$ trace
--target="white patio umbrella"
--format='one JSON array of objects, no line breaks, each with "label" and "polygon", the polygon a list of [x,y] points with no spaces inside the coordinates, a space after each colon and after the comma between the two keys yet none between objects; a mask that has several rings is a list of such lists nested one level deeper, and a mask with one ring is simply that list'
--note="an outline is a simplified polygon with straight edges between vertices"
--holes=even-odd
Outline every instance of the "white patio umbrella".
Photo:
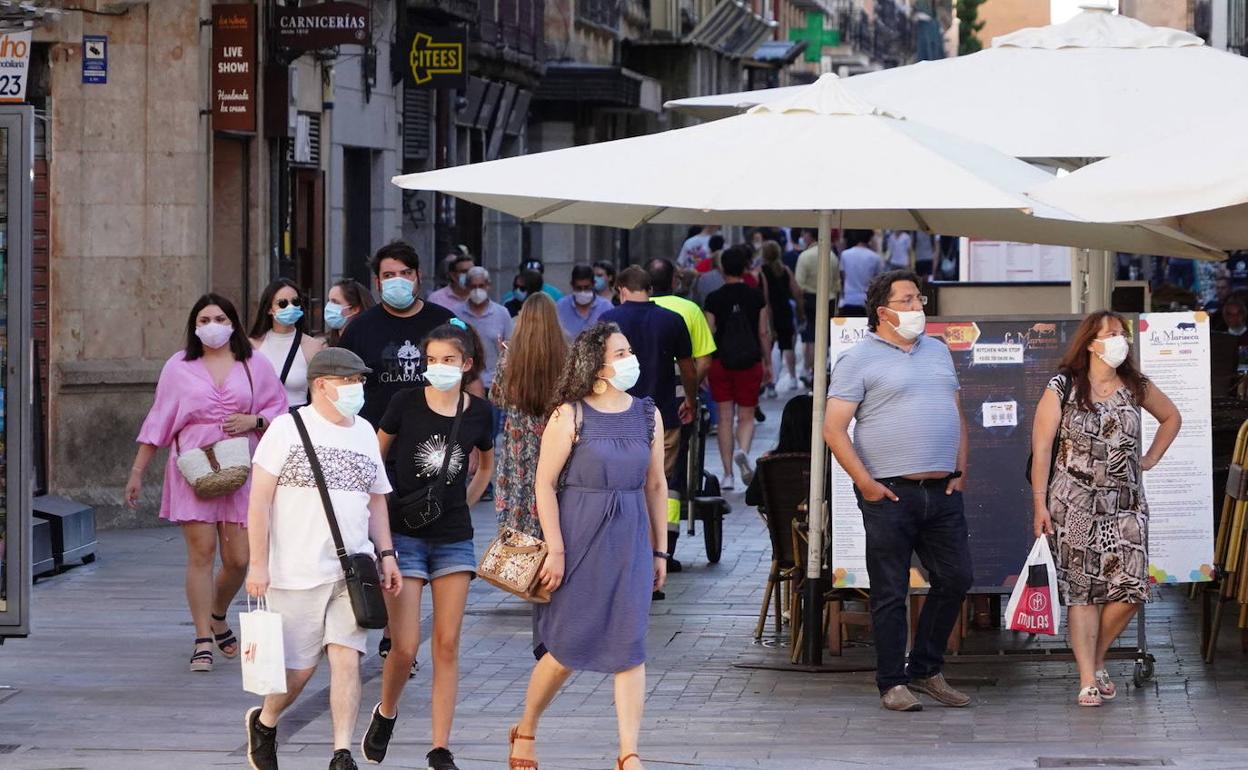
[{"label": "white patio umbrella", "polygon": [[[1040,242],[1132,250],[1146,242],[1161,253],[1210,258],[1217,252],[1158,228],[1087,223],[1055,209],[1044,208],[1045,218],[1026,214],[1028,208],[1041,208],[1020,196],[1048,175],[1019,160],[898,116],[848,93],[836,77],[828,75],[786,99],[757,107],[745,115],[674,131],[396,177],[392,181],[402,188],[443,192],[529,221],[633,227],[646,223],[717,223],[818,225],[820,249],[814,371],[814,392],[826,392],[830,240],[834,220],[840,227],[893,227],[999,238],[1024,237]],[[822,512],[824,487],[823,399],[815,399],[809,510]],[[810,585],[821,576],[823,540],[822,516],[810,516]],[[775,168],[801,168],[782,183],[759,183],[772,177]]]},{"label": "white patio umbrella", "polygon": [[1248,139],[1242,131],[1227,128],[1245,124],[1240,120],[1200,128],[1097,162],[1062,178],[1048,181],[1030,194],[1036,200],[1074,210],[1101,222],[1148,222],[1162,225],[1226,250],[1248,249]]},{"label": "white patio umbrella", "polygon": [[[1205,46],[1201,38],[1178,30],[1157,27],[1101,9],[1089,8],[1064,23],[1020,31],[993,39],[991,47],[969,55],[921,63],[845,78],[846,89],[873,103],[884,104],[903,112],[908,118],[990,146],[1017,158],[1074,161],[1073,165],[1137,148],[1208,122],[1224,120],[1238,94],[1248,93],[1248,58]],[[668,109],[707,118],[722,117],[773,99],[787,98],[799,86],[669,101]]]}]

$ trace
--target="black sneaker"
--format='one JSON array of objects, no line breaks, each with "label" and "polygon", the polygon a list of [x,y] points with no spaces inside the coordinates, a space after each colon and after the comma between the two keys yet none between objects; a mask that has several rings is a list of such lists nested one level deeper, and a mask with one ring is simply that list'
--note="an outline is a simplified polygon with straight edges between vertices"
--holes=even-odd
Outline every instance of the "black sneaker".
[{"label": "black sneaker", "polygon": [[683,564],[678,560],[670,556],[667,559],[667,574],[678,573],[683,572]]},{"label": "black sneaker", "polygon": [[246,712],[245,719],[247,730],[247,756],[251,770],[278,770],[278,764],[276,756],[276,728],[270,728],[258,721],[262,708],[258,706],[250,709]]},{"label": "black sneaker", "polygon": [[382,762],[385,758],[397,718],[386,718],[380,714],[380,703],[377,703],[372,711],[371,721],[361,742],[361,754],[367,762],[376,764]]},{"label": "black sneaker", "polygon": [[358,770],[358,766],[351,754],[349,750],[343,749],[335,751],[333,756],[329,765],[329,770]]},{"label": "black sneaker", "polygon": [[427,754],[427,766],[428,770],[459,770],[454,761],[454,756],[448,749],[439,747],[434,749]]},{"label": "black sneaker", "polygon": [[383,659],[387,657],[391,650],[392,646],[392,641],[390,637],[383,635],[378,644],[378,656]]},{"label": "black sneaker", "polygon": [[757,423],[762,423],[766,421],[766,415],[759,406],[756,406],[754,414],[754,418]]}]

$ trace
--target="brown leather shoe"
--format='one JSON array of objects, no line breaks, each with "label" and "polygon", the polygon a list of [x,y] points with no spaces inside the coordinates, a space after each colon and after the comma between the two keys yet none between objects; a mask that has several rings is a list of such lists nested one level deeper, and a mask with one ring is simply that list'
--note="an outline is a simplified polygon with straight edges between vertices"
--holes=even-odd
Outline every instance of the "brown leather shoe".
[{"label": "brown leather shoe", "polygon": [[883,708],[894,711],[904,712],[921,711],[922,705],[906,685],[896,685],[881,695],[881,704]]},{"label": "brown leather shoe", "polygon": [[970,697],[950,686],[941,673],[939,673],[931,677],[914,679],[909,682],[908,689],[924,694],[949,707],[961,708],[970,705],[972,701]]}]

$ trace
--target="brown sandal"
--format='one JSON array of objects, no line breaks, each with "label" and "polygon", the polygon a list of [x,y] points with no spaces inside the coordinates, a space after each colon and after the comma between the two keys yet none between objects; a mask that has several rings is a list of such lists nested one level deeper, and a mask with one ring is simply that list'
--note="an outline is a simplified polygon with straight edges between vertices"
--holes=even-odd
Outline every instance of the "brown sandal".
[{"label": "brown sandal", "polygon": [[635,758],[640,761],[640,757],[637,753],[633,753],[624,757],[617,759],[617,770],[624,770],[624,765],[630,760]]},{"label": "brown sandal", "polygon": [[517,740],[521,740],[534,741],[536,737],[532,736],[519,734],[519,724],[512,726],[510,731],[508,765],[509,770],[538,770],[538,764],[535,760],[527,759],[515,758],[511,756],[514,751],[514,745]]}]

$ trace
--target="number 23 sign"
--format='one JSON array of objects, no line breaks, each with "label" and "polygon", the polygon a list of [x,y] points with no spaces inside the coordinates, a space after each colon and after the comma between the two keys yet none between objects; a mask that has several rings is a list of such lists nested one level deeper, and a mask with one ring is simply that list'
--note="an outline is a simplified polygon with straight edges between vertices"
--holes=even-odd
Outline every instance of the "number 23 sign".
[{"label": "number 23 sign", "polygon": [[30,54],[32,33],[26,30],[25,32],[0,34],[0,102],[22,102],[25,98],[27,75]]}]

